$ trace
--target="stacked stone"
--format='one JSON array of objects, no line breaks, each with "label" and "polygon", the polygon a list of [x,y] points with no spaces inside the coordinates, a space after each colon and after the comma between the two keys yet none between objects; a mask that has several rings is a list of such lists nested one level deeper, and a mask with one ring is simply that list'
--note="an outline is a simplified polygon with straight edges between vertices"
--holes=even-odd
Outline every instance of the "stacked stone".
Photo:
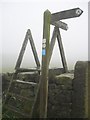
[{"label": "stacked stone", "polygon": [[[19,111],[20,113],[12,111],[13,110],[7,109],[9,110],[5,113],[7,114],[3,114],[3,119],[4,118],[20,118],[24,117],[22,118],[30,117],[30,114],[34,100],[37,88],[38,85],[36,84],[32,85],[34,84],[29,85],[31,84],[24,84],[16,82],[13,82],[11,87],[9,93],[6,105],[8,108],[8,105],[12,107],[10,108],[16,110],[14,111]],[[5,74],[7,75],[3,75],[2,79],[3,79],[3,100],[4,102],[5,94],[6,92],[10,81],[11,75]],[[25,80],[28,81],[28,80],[31,81],[31,79],[35,81],[37,81],[37,77],[39,76],[35,75],[32,75],[28,77],[28,75],[20,75],[19,74],[18,79],[22,79],[24,82]],[[4,107],[3,112],[3,113],[7,110]],[[9,103],[8,101],[9,99]]]},{"label": "stacked stone", "polygon": [[90,101],[89,103],[90,99],[90,97],[89,93],[90,95],[89,91],[90,87],[89,88],[90,84],[90,62],[88,62],[78,61],[75,66],[74,76],[73,83],[73,90],[72,103],[73,101],[72,108],[72,117],[77,118],[86,118],[90,117],[90,109],[89,111],[90,107]]},{"label": "stacked stone", "polygon": [[73,74],[65,74],[58,76],[55,78],[54,77],[49,79],[49,90],[48,105],[48,117],[51,118],[69,118],[71,117],[72,103],[72,84]]},{"label": "stacked stone", "polygon": [[[49,76],[49,87],[48,104],[48,118],[66,118],[70,117],[71,113],[72,99],[71,100],[72,92],[72,77],[69,76],[69,77],[65,75],[64,76],[60,76],[54,77],[52,74],[50,78]],[[13,84],[10,90],[12,94],[13,93],[14,93],[10,99],[9,102],[9,104],[16,107],[17,109],[18,110],[22,112],[22,113],[26,113],[30,115],[30,111],[32,107],[36,93],[38,85],[32,85],[13,83]],[[28,74],[26,75],[20,75],[19,74],[18,79],[22,79],[21,78],[25,81],[30,81],[39,83],[38,82],[39,76],[35,75],[32,75]],[[8,115],[11,117],[21,117],[20,115],[18,116],[19,115],[14,113],[14,114],[9,111],[8,110]],[[18,97],[19,95],[25,97],[29,99],[29,101],[25,99],[24,99]],[[4,78],[6,78],[7,77],[5,75],[4,74]],[[6,85],[4,91],[7,88]],[[6,82],[6,79],[5,80],[5,83],[7,83],[9,82]],[[4,88],[4,84],[3,82],[3,86]],[[9,78],[11,77],[8,77],[7,78],[11,79]],[[17,93],[17,97],[16,95]]]},{"label": "stacked stone", "polygon": [[[86,118],[90,117],[90,97],[89,93],[90,89],[90,80],[89,82],[90,76],[90,62],[77,62],[75,68],[74,74],[72,73],[62,74],[58,76],[55,76],[55,74],[53,72],[49,74],[49,87],[48,104],[48,118]],[[26,113],[30,116],[31,109],[33,104],[37,89],[38,85],[33,85],[17,83],[13,83],[12,87],[10,90],[11,93],[14,93],[11,98],[10,99],[9,104],[10,104],[14,106],[22,113]],[[37,74],[28,74],[22,75],[24,74],[19,74],[18,77],[18,79],[23,79],[21,80],[26,81],[38,83],[40,78],[41,77]],[[2,78],[3,102],[4,100],[5,94],[7,90],[12,74],[3,74]],[[14,114],[10,111],[7,112],[9,118],[14,118],[16,117],[19,118],[23,116],[18,115],[14,113]],[[28,98],[30,100],[22,99],[24,98],[19,98],[18,95]],[[17,96],[15,95],[14,94],[17,94]],[[5,112],[4,110],[3,112]]]}]

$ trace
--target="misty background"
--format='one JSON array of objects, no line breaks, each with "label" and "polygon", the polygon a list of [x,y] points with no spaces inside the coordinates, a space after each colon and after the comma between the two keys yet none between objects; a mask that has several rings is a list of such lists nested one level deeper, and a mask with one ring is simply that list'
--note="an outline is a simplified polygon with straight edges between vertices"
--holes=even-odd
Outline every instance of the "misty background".
[{"label": "misty background", "polygon": [[[2,0],[2,2],[0,2],[0,40],[0,67],[0,72],[10,72],[14,71],[14,68],[24,39],[27,31],[27,29],[31,29],[32,35],[40,61],[41,63],[42,53],[42,45],[43,25],[43,15],[44,11],[48,9],[51,13],[53,13],[65,10],[76,8],[78,7],[83,10],[83,14],[79,17],[65,20],[61,20],[64,22],[68,24],[69,29],[66,31],[60,29],[61,33],[62,41],[64,49],[68,67],[70,69],[74,69],[75,63],[79,60],[83,61],[87,61],[88,59],[88,2],[86,1],[79,1],[69,0],[65,1],[61,0],[57,1],[45,0],[41,1],[39,0],[35,1],[31,0],[32,1],[25,0],[27,1],[22,0],[14,1],[16,0],[10,1],[12,0]],[[25,68],[36,67],[36,66],[29,42],[28,40],[28,43],[23,59],[21,66]],[[62,67],[61,57],[59,51],[57,41],[56,42],[50,64],[50,67],[54,68],[57,67]],[[49,36],[52,36],[53,26],[51,26],[51,35]],[[2,70],[1,68],[2,65]]]}]

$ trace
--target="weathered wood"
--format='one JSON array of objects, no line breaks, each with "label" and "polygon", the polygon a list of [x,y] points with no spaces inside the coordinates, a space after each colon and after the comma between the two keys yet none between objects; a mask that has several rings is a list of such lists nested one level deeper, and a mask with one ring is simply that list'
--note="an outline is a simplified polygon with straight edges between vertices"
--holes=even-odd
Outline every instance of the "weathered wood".
[{"label": "weathered wood", "polygon": [[53,33],[53,34],[51,41],[50,46],[49,50],[50,48],[49,52],[50,50],[49,55],[49,63],[52,55],[53,49],[55,44],[56,38],[57,37],[59,48],[61,56],[63,67],[65,72],[68,72],[67,64],[66,61],[63,47],[63,44],[62,44],[60,32],[58,27],[55,27]]},{"label": "weathered wood", "polygon": [[78,17],[84,12],[79,8],[75,8],[73,9],[67,10],[55,13],[54,12],[51,16],[51,23],[52,23],[56,21],[62,20],[63,19],[67,19],[77,17]]},{"label": "weathered wood", "polygon": [[19,95],[18,94],[9,92],[8,95],[13,96],[14,96],[20,99],[20,98],[23,99],[30,101],[30,99],[26,97]]},{"label": "weathered wood", "polygon": [[[37,71],[41,72],[41,69],[33,68],[25,69],[27,68],[18,68],[17,71],[17,73],[24,72],[37,72]],[[64,72],[64,68],[50,68],[49,71],[49,73],[53,73],[54,71],[55,74],[59,74]],[[50,58],[49,57],[49,59],[50,59]]]},{"label": "weathered wood", "polygon": [[31,31],[29,29],[29,39],[30,43],[33,53],[36,64],[38,68],[40,67],[40,63],[39,60],[35,46],[34,41],[32,37]]},{"label": "weathered wood", "polygon": [[37,83],[24,81],[20,80],[16,80],[14,81],[22,84],[25,84],[34,85],[32,86],[37,85]]},{"label": "weathered wood", "polygon": [[68,71],[66,60],[64,51],[62,42],[60,32],[58,27],[58,31],[57,29],[58,33],[57,37],[59,48],[60,52],[62,61],[63,67],[65,71],[65,72],[69,72]]},{"label": "weathered wood", "polygon": [[30,29],[28,29],[28,30],[25,37],[21,50],[16,64],[15,68],[17,71],[18,67],[19,69],[23,58],[23,56],[27,45],[28,39],[29,39],[32,50],[36,64],[39,69],[40,65],[40,64],[37,53],[33,39],[31,33]]},{"label": "weathered wood", "polygon": [[50,62],[53,50],[57,36],[57,27],[55,27],[53,32],[51,40],[49,50],[50,48],[49,53],[49,62]]},{"label": "weathered wood", "polygon": [[40,114],[40,85],[41,85],[39,80],[39,84],[38,87],[34,101],[34,103],[32,107],[31,114],[30,113],[31,118],[39,118]]},{"label": "weathered wood", "polygon": [[5,99],[4,98],[3,106],[4,108],[8,95],[9,91],[13,82],[14,76],[15,78],[15,73],[13,73],[8,87]]},{"label": "weathered wood", "polygon": [[48,76],[49,62],[49,47],[50,33],[50,24],[51,14],[49,10],[46,10],[44,13],[44,17],[43,32],[43,41],[42,45],[43,43],[42,48],[42,67],[41,71],[42,69],[41,74],[41,80],[40,83],[41,81],[40,88],[40,118],[46,118],[47,116],[47,107],[48,93]]},{"label": "weathered wood", "polygon": [[68,25],[65,23],[61,21],[57,21],[57,22],[50,23],[53,25],[64,30],[68,30]]},{"label": "weathered wood", "polygon": [[38,90],[35,98],[34,104],[32,108],[31,115],[32,118],[36,117],[37,108],[38,109],[40,110],[39,117],[42,118],[46,118],[47,116],[47,108],[48,92],[48,71],[49,67],[48,69],[49,63],[49,47],[50,31],[50,22],[51,14],[47,9],[44,13],[44,22],[43,31],[43,35],[42,50],[42,63],[41,74],[41,78],[40,78]]},{"label": "weathered wood", "polygon": [[18,73],[23,72],[33,72],[40,71],[40,69],[38,68],[28,68],[30,69],[24,68],[18,68],[17,71]]},{"label": "weathered wood", "polygon": [[24,118],[30,118],[30,116],[25,113],[22,112],[17,109],[17,108],[10,105],[6,105],[5,108],[13,112],[18,114],[19,115],[20,115]]},{"label": "weathered wood", "polygon": [[[40,89],[41,83],[39,83],[39,85],[37,93],[35,99],[34,104],[32,108],[31,117],[34,118],[35,117],[36,118],[37,117],[36,112],[38,115],[37,111],[37,108],[41,107],[39,106],[41,102],[40,100],[39,102],[40,94]],[[55,43],[57,35],[58,35],[58,27],[55,27],[53,33],[50,45],[49,50],[49,55],[48,60],[50,63],[50,61],[52,54]],[[52,72],[56,72],[54,70],[50,69],[49,68],[49,72],[54,71]],[[59,47],[61,47],[61,45],[62,45],[60,40],[59,41],[59,45],[60,43]],[[64,52],[65,51],[61,51],[62,49],[60,51],[63,56]],[[64,66],[64,71],[62,68],[62,73],[65,72],[65,68]],[[45,68],[44,66],[43,69]],[[60,35],[59,38],[60,39]],[[59,34],[60,34],[60,33],[59,32]],[[64,58],[63,57],[63,59],[64,59]],[[42,80],[42,79],[41,78],[41,80]],[[41,97],[42,97],[42,96],[41,95]]]},{"label": "weathered wood", "polygon": [[25,37],[21,50],[17,61],[16,64],[15,69],[19,68],[21,64],[23,57],[26,47],[28,40],[29,35],[28,37],[29,30],[28,30]]}]

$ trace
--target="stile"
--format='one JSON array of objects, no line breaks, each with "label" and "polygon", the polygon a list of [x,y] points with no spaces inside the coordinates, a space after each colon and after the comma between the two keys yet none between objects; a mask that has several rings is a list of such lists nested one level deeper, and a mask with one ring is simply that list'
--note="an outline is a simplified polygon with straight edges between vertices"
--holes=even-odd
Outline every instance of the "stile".
[{"label": "stile", "polygon": [[59,48],[61,56],[63,67],[65,71],[65,72],[69,72],[68,71],[66,60],[64,51],[62,43],[61,37],[59,29],[58,28],[58,33],[57,37]]},{"label": "stile", "polygon": [[19,68],[21,64],[23,57],[26,47],[28,40],[28,34],[29,30],[28,30],[25,37],[21,50],[16,64],[15,69]]},{"label": "stile", "polygon": [[33,53],[36,64],[39,69],[40,65],[40,64],[37,53],[35,46],[34,41],[32,37],[31,31],[29,31],[29,39],[30,43]]},{"label": "stile", "polygon": [[57,27],[54,27],[54,28],[51,40],[50,44],[50,48],[48,49],[50,49],[49,56],[49,63],[52,55],[52,54],[55,43],[57,36]]},{"label": "stile", "polygon": [[20,69],[20,67],[23,57],[27,44],[28,40],[29,39],[32,50],[36,64],[38,68],[40,67],[40,63],[39,60],[35,46],[31,33],[30,29],[29,28],[26,34],[25,39],[22,46],[18,59],[15,67],[16,71],[19,67]]}]

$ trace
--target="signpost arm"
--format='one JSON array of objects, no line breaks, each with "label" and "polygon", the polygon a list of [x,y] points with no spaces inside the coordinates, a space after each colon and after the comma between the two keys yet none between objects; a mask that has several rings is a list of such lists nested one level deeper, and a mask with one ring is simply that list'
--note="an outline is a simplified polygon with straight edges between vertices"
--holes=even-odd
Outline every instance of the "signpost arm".
[{"label": "signpost arm", "polygon": [[73,18],[78,17],[84,12],[79,8],[75,8],[73,9],[67,10],[55,13],[54,12],[51,16],[51,23],[56,22],[54,21],[59,21],[59,20]]},{"label": "signpost arm", "polygon": [[68,29],[68,25],[65,23],[61,21],[55,21],[57,22],[52,22],[51,24],[57,27],[67,31]]}]

